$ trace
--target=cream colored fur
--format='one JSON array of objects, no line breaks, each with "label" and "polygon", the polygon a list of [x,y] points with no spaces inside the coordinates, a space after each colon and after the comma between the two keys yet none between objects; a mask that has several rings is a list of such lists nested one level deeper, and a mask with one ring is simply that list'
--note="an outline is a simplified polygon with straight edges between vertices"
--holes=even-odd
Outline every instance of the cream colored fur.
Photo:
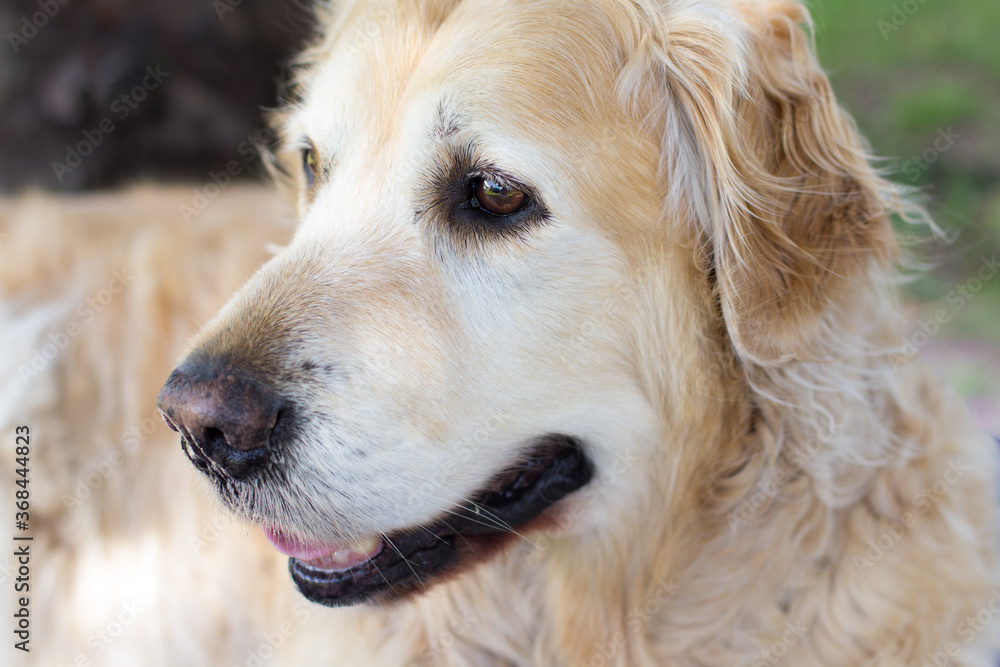
[{"label": "cream colored fur", "polygon": [[[321,16],[322,34],[303,58],[297,101],[278,117],[298,195],[297,229],[271,192],[230,187],[187,227],[177,211],[191,191],[152,188],[60,201],[36,195],[3,205],[0,277],[3,294],[3,433],[24,422],[33,428],[34,650],[26,664],[197,665],[398,665],[918,666],[935,663],[992,667],[996,640],[991,599],[999,598],[995,445],[975,430],[960,403],[919,362],[902,355],[892,287],[897,251],[888,215],[921,215],[869,166],[864,144],[836,102],[811,50],[804,9],[792,2],[700,0],[507,3],[375,0],[337,5]],[[305,359],[345,370],[322,391],[298,397],[332,419],[309,433],[284,485],[263,487],[244,507],[250,518],[311,537],[348,539],[426,522],[476,490],[535,436],[556,431],[579,437],[597,470],[593,482],[555,509],[552,530],[529,534],[494,559],[415,598],[379,609],[325,610],[298,598],[279,558],[252,525],[227,520],[163,428],[150,426],[156,392],[191,334],[194,347],[295,364]],[[447,141],[470,144],[478,157],[532,184],[551,214],[547,222],[512,240],[456,230],[434,213],[418,213],[435,169],[448,159]],[[81,326],[60,356],[23,381],[21,366],[76,320]],[[89,322],[79,309],[122,269],[134,278]],[[132,599],[143,609],[111,643],[94,640]],[[299,152],[315,144],[322,165],[313,189],[301,183]],[[203,329],[209,317],[260,263],[267,241],[286,244]],[[123,456],[79,504],[72,494],[118,450]],[[4,489],[12,478],[12,436],[4,440]],[[139,447],[125,436],[139,425]],[[342,494],[324,494],[331,478]]]}]

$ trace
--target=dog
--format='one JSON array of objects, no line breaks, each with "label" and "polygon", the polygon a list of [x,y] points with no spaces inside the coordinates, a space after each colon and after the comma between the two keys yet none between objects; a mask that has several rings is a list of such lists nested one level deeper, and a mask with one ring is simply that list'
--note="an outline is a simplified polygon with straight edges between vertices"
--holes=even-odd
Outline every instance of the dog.
[{"label": "dog", "polygon": [[[187,575],[156,558],[145,635],[98,646],[159,661],[361,665],[995,665],[997,577],[996,452],[953,395],[902,346],[894,294],[899,250],[889,218],[920,222],[923,214],[872,168],[867,148],[815,60],[802,5],[779,0],[592,1],[515,3],[374,0],[338,3],[320,10],[321,34],[301,59],[294,101],[275,117],[283,138],[279,159],[295,194],[298,224],[292,235],[195,336],[159,393],[158,409],[211,494],[253,528],[247,539],[226,533],[178,556],[176,526],[212,516],[184,473],[129,493],[161,498],[130,523],[127,503],[99,531],[131,524],[147,550],[182,558]],[[186,299],[218,294],[221,286],[189,274],[186,245],[165,244],[155,271]],[[130,321],[160,332],[186,301]],[[79,600],[88,578],[81,572],[46,586]],[[109,562],[134,572],[139,538]],[[242,216],[231,212],[221,227],[239,236]],[[218,623],[180,623],[185,609]],[[116,491],[109,474],[99,506]],[[91,554],[78,546],[67,567]],[[165,454],[150,466],[170,471]]]}]

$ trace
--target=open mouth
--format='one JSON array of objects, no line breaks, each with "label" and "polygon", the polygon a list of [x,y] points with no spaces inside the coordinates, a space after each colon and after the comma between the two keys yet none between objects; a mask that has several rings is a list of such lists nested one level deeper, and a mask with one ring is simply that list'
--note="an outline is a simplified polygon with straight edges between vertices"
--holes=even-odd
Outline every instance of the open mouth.
[{"label": "open mouth", "polygon": [[276,530],[267,530],[268,537],[277,550],[290,556],[289,567],[292,578],[304,596],[315,602],[329,606],[347,606],[370,600],[383,602],[423,590],[437,581],[493,554],[508,540],[517,539],[520,530],[537,518],[550,506],[589,482],[594,471],[574,439],[563,436],[548,436],[517,465],[498,475],[469,502],[458,506],[433,523],[395,532],[382,538],[369,538],[353,544],[310,546],[297,542]]}]

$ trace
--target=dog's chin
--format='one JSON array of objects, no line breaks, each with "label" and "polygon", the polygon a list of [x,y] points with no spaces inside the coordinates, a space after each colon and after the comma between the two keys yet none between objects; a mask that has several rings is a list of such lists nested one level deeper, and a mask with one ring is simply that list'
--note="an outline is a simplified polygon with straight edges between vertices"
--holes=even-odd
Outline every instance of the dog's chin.
[{"label": "dog's chin", "polygon": [[366,602],[379,604],[397,600],[422,591],[445,579],[472,568],[494,556],[504,547],[544,520],[549,508],[590,481],[594,470],[576,440],[566,436],[546,436],[515,466],[498,474],[468,502],[455,507],[435,521],[352,543],[307,544],[290,537],[279,529],[270,528],[265,532],[276,549],[290,556],[289,567],[292,578],[304,596],[314,602],[329,606],[345,606]]}]

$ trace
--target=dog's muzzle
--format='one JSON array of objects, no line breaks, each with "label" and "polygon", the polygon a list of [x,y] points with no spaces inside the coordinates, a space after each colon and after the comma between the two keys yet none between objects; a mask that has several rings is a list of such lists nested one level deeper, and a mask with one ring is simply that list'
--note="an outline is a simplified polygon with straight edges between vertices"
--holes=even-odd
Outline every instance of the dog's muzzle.
[{"label": "dog's muzzle", "polygon": [[531,451],[515,465],[496,476],[470,500],[450,510],[432,523],[395,532],[365,547],[371,554],[349,553],[345,563],[331,563],[329,556],[310,560],[292,557],[289,562],[291,576],[304,596],[313,601],[329,606],[344,606],[366,601],[384,602],[423,591],[444,578],[487,559],[511,541],[524,538],[523,533],[553,505],[589,482],[593,475],[593,467],[574,438],[553,435],[540,439]]},{"label": "dog's muzzle", "polygon": [[[352,544],[310,544],[292,536],[279,526],[263,526],[274,547],[288,556],[291,575],[301,592],[310,600],[329,606],[344,606],[366,601],[384,602],[424,590],[446,577],[485,560],[514,540],[523,538],[523,531],[537,526],[550,507],[589,482],[594,469],[576,439],[563,435],[548,435],[532,441],[512,466],[496,474],[467,501],[446,511],[429,523],[364,538]],[[181,434],[182,449],[199,470],[214,479],[223,496],[232,483],[252,478],[268,466],[280,465],[282,445],[296,439],[292,405],[268,390],[266,383],[246,370],[218,361],[187,362],[176,368],[159,394],[158,407],[168,426]]]}]

